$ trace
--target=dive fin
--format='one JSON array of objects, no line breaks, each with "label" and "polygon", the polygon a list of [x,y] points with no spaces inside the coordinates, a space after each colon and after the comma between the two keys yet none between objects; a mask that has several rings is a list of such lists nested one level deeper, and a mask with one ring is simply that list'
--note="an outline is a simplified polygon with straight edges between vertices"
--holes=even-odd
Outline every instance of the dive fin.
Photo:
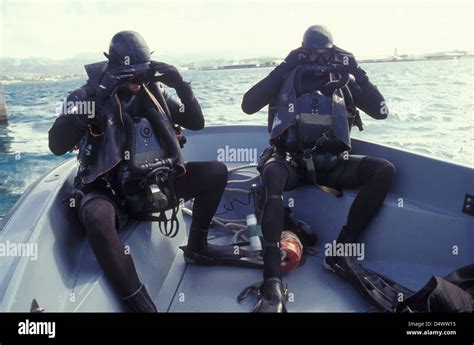
[{"label": "dive fin", "polygon": [[379,273],[364,267],[352,258],[348,257],[337,257],[331,265],[326,258],[323,265],[325,269],[329,269],[351,283],[356,290],[366,299],[382,311],[391,312],[395,312],[399,304],[414,293],[414,292]]},{"label": "dive fin", "polygon": [[187,246],[181,246],[180,248],[184,253],[184,258],[187,263],[192,264],[218,266],[233,266],[249,268],[263,268],[263,257],[258,253],[252,252],[249,248],[249,242],[244,242],[242,243],[237,243],[229,245],[220,245],[208,244],[199,252],[190,251]]},{"label": "dive fin", "polygon": [[30,308],[30,312],[33,313],[40,313],[44,312],[44,308],[41,308],[38,303],[36,299],[33,299]]},{"label": "dive fin", "polygon": [[244,288],[240,294],[238,295],[237,300],[239,304],[243,302],[248,296],[252,294],[256,294],[258,295],[262,287],[263,283],[263,281],[259,281],[259,282],[254,283]]}]

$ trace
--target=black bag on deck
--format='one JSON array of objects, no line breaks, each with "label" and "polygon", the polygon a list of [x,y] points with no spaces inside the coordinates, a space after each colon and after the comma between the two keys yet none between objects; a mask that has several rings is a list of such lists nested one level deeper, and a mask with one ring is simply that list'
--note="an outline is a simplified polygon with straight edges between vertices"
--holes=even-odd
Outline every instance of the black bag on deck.
[{"label": "black bag on deck", "polygon": [[421,290],[409,297],[397,307],[397,312],[472,312],[474,308],[474,265],[468,265],[453,272],[444,278],[437,277],[433,276],[425,286]]}]

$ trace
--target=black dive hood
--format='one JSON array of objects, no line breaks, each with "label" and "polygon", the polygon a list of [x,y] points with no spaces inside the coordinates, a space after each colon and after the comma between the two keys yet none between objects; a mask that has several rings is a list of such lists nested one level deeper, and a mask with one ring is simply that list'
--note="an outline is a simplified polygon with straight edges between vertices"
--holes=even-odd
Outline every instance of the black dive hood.
[{"label": "black dive hood", "polygon": [[107,58],[109,62],[109,68],[126,68],[131,67],[138,69],[149,64],[151,58],[151,54],[147,44],[141,35],[134,31],[121,31],[113,36],[109,46],[109,52],[104,54]]},{"label": "black dive hood", "polygon": [[104,53],[108,60],[86,65],[84,66],[89,79],[89,83],[93,88],[97,88],[101,80],[103,74],[108,70],[125,70],[129,72],[131,77],[139,75],[149,71],[150,67],[151,53],[145,41],[141,35],[134,31],[127,30],[119,32],[114,35],[110,43],[108,53]]},{"label": "black dive hood", "polygon": [[333,39],[332,35],[327,27],[320,25],[313,25],[306,30],[304,34],[302,43],[302,47],[310,51],[315,49],[319,49],[324,48],[329,49],[333,48]]}]

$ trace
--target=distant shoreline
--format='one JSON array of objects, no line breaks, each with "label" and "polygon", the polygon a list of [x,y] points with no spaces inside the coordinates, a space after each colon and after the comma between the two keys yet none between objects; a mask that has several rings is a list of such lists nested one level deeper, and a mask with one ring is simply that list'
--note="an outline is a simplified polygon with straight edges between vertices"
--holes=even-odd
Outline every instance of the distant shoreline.
[{"label": "distant shoreline", "polygon": [[60,81],[78,79],[82,79],[86,78],[86,75],[74,75],[72,76],[35,76],[30,78],[26,77],[16,77],[18,79],[14,79],[15,77],[12,77],[12,79],[0,79],[0,83],[5,84],[3,85],[22,83],[33,83],[37,82],[56,81]]},{"label": "distant shoreline", "polygon": [[[34,82],[57,81],[80,79],[85,79],[87,75],[67,75],[63,76],[59,75],[51,76],[42,76],[20,77],[13,77],[6,79],[0,79],[0,83],[5,85],[19,83]],[[405,58],[386,60],[388,59],[364,59],[358,61],[362,64],[381,63],[417,62],[424,62],[446,60],[461,60],[474,58],[474,55],[456,56],[451,56],[447,56],[431,57],[422,59],[418,58]],[[186,69],[183,71],[220,71],[242,69],[269,68],[274,67],[277,65],[270,65],[244,64],[237,64],[235,65],[230,65],[207,67],[200,68]]]},{"label": "distant shoreline", "polygon": [[394,59],[393,60],[375,59],[369,59],[359,60],[359,63],[373,63],[394,62],[426,62],[430,61],[449,60],[457,60],[474,58],[474,55],[468,55],[466,56],[447,56],[433,57],[420,59],[418,58]]},{"label": "distant shoreline", "polygon": [[[389,59],[391,60],[383,59],[362,59],[357,61],[360,63],[366,64],[369,63],[389,63],[396,62],[394,63],[403,62],[423,62],[445,60],[458,60],[465,59],[474,58],[474,55],[468,55],[464,56],[444,56],[424,58],[411,58]],[[228,65],[212,67],[208,67],[188,69],[194,71],[209,71],[237,69],[244,69],[263,68],[274,67],[277,65],[273,65],[269,66],[267,65],[245,64],[238,64],[234,65]]]}]

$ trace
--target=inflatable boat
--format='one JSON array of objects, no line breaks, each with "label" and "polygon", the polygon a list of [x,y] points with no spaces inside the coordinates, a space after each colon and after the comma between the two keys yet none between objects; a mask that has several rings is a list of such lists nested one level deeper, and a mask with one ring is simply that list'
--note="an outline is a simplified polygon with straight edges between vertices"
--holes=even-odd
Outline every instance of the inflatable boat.
[{"label": "inflatable boat", "polygon": [[[414,290],[419,290],[432,275],[443,276],[457,268],[474,263],[474,169],[469,167],[354,138],[352,153],[383,157],[394,163],[397,169],[395,181],[381,211],[363,234],[365,249],[364,266],[371,268]],[[124,312],[122,304],[103,275],[74,211],[68,202],[77,168],[77,160],[71,159],[58,166],[31,185],[4,218],[0,227],[0,243],[3,247],[3,256],[0,260],[0,311],[28,312],[41,310],[47,312]],[[171,239],[161,235],[156,223],[132,221],[119,234],[132,255],[139,275],[160,311],[177,312],[249,312],[257,300],[249,298],[239,303],[236,298],[245,287],[262,279],[261,269],[191,265],[185,262],[179,246],[186,244],[190,222],[189,205],[185,204],[178,214],[180,230],[177,236]],[[361,312],[374,311],[374,307],[359,295],[350,285],[335,274],[323,269],[324,245],[332,242],[345,222],[348,210],[358,190],[345,190],[342,197],[337,198],[315,186],[308,185],[284,194],[285,204],[291,203],[293,214],[310,226],[319,238],[318,251],[306,258],[304,265],[283,275],[291,297],[287,305],[290,312]],[[258,177],[253,163],[268,145],[268,134],[265,126],[222,126],[186,133],[188,141],[184,149],[184,159],[191,161],[223,160],[231,171],[229,178],[230,182],[217,213],[227,220],[243,220],[252,209],[243,202],[226,207],[232,200],[246,197],[236,192],[233,183],[238,183],[238,189],[249,189]],[[216,226],[211,229],[212,242],[221,244],[234,242],[236,234]]]}]

